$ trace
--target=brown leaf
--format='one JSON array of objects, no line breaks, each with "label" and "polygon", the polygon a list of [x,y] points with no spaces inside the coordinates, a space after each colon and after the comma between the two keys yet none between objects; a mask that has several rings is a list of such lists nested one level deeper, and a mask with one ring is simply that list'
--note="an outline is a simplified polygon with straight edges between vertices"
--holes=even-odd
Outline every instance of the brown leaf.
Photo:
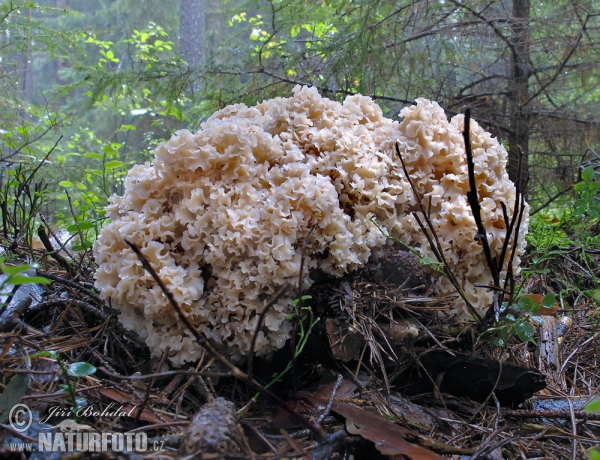
[{"label": "brown leaf", "polygon": [[114,401],[122,404],[132,402],[136,400],[135,396],[112,388],[101,388],[99,391],[102,395]]},{"label": "brown leaf", "polygon": [[364,339],[361,333],[352,331],[348,326],[347,321],[331,319],[327,319],[326,324],[326,329],[333,356],[345,362],[358,358],[364,346]]},{"label": "brown leaf", "polygon": [[[136,400],[135,396],[116,389],[108,388],[102,388],[98,391],[105,397],[120,404],[125,404],[121,410],[123,412],[127,413],[127,416],[135,419],[139,410],[138,406],[140,402]],[[173,422],[173,419],[163,414],[159,419],[155,413],[145,407],[140,416],[140,420],[152,423],[165,423]]]},{"label": "brown leaf", "polygon": [[[440,460],[444,458],[429,450],[417,445],[409,443],[403,439],[409,436],[417,437],[418,433],[400,426],[373,412],[346,404],[335,401],[332,404],[332,410],[346,418],[346,430],[352,434],[357,434],[373,442],[378,450],[383,454],[391,456],[400,455],[404,455],[415,460]],[[315,396],[303,394],[303,397],[314,403],[322,402],[322,398]]]}]

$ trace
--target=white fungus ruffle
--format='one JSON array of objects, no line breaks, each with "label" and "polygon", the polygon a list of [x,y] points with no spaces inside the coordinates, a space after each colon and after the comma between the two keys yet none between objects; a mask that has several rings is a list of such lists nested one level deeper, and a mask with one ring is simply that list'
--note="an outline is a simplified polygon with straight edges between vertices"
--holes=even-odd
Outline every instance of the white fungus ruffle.
[{"label": "white fungus ruffle", "polygon": [[[234,360],[241,360],[248,350],[259,314],[274,293],[286,283],[297,284],[302,245],[312,224],[317,224],[306,246],[305,274],[317,267],[336,277],[360,267],[387,241],[369,219],[375,219],[385,231],[418,249],[425,256],[434,257],[411,214],[417,203],[394,150],[397,142],[411,178],[431,211],[431,219],[448,258],[469,299],[482,314],[491,304],[491,293],[473,284],[491,282],[480,244],[474,240],[476,229],[466,198],[468,179],[462,134],[463,116],[456,116],[449,122],[437,103],[418,98],[416,105],[401,110],[402,123],[385,118],[380,108],[368,97],[350,95],[343,104],[322,98],[314,88],[295,87],[293,97],[272,99],[249,108],[242,104],[227,107],[211,116],[196,135],[186,130],[177,131],[168,142],[157,147],[154,163],[133,166],[125,182],[124,196],[112,196],[107,211],[112,222],[103,229],[93,248],[97,263],[96,284],[103,298],[111,298],[125,327],[140,334],[156,356],[169,347],[171,360],[177,365],[200,358],[201,350],[124,240],[128,239],[138,245],[198,329],[216,342]],[[507,152],[492,136],[472,121],[471,133],[482,215],[493,255],[499,254],[506,234],[500,202],[513,211],[516,192],[505,171]],[[292,306],[291,290],[267,314],[255,348],[257,355],[267,355],[283,346],[292,329],[286,317]],[[454,291],[446,278],[435,281],[441,294]],[[455,311],[463,318],[470,316],[460,300]],[[525,243],[522,231],[516,254],[522,255]],[[525,212],[523,229],[527,228],[528,216]],[[305,287],[311,283],[306,274]]]}]

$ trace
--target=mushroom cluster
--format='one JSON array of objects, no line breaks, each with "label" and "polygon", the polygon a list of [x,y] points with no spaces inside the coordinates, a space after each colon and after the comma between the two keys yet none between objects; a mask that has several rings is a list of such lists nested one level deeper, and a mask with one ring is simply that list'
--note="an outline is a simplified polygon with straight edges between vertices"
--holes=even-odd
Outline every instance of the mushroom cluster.
[{"label": "mushroom cluster", "polygon": [[[420,195],[430,204],[430,216],[448,260],[473,305],[482,314],[491,304],[491,293],[474,285],[491,281],[466,195],[469,187],[462,134],[463,116],[456,116],[449,122],[439,104],[423,99],[401,111],[401,123],[384,117],[381,108],[369,98],[357,94],[340,103],[321,97],[315,88],[295,87],[292,97],[270,99],[251,108],[241,104],[226,107],[209,118],[196,135],[182,129],[157,148],[153,163],[133,166],[126,179],[123,196],[111,196],[107,214],[112,222],[103,229],[93,248],[98,266],[95,287],[121,311],[119,319],[125,327],[140,334],[156,356],[169,347],[171,362],[179,365],[199,358],[202,351],[125,240],[135,243],[171,291],[189,320],[235,362],[241,360],[248,350],[262,309],[283,284],[298,284],[302,247],[312,225],[316,225],[306,242],[304,274],[318,268],[335,277],[363,266],[387,241],[372,219],[386,232],[412,246],[425,256],[434,257],[411,212],[417,203],[394,149],[397,142],[408,172]],[[506,232],[500,202],[513,211],[516,191],[505,170],[507,155],[505,149],[476,123],[471,123],[471,136],[482,215],[493,256],[500,253]],[[256,355],[268,355],[283,346],[292,327],[288,319],[293,300],[291,294],[281,297],[267,313],[255,347]],[[443,276],[436,281],[440,294],[454,290]],[[470,315],[460,299],[454,313],[462,319]],[[524,251],[524,238],[519,239],[517,256]],[[514,268],[518,269],[519,257],[514,258]],[[305,274],[304,287],[312,282]],[[525,212],[523,230],[528,226]]]}]

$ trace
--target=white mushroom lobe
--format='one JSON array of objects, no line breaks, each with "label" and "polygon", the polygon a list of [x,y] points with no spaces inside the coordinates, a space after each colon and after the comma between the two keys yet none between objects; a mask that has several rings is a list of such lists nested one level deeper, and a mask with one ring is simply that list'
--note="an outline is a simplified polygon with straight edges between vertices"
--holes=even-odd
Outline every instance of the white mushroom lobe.
[{"label": "white mushroom lobe", "polygon": [[[305,274],[316,267],[336,277],[365,265],[374,250],[386,244],[385,238],[369,219],[374,219],[386,232],[417,248],[422,254],[434,258],[411,212],[417,204],[394,149],[397,142],[409,173],[423,199],[431,204],[431,218],[446,256],[472,304],[483,314],[491,302],[491,292],[473,285],[491,281],[466,195],[469,187],[462,134],[463,116],[457,115],[449,122],[437,103],[418,98],[416,105],[403,109],[401,123],[384,117],[380,108],[369,97],[349,96],[343,104],[322,98],[314,88],[295,87],[293,97],[272,99],[250,108],[242,104],[225,107],[208,119],[196,135],[182,129],[156,150],[154,163],[134,166],[126,178],[124,195],[111,197],[107,212],[112,222],[103,229],[93,248],[97,263],[96,284],[103,298],[111,298],[125,327],[140,334],[156,356],[170,346],[172,362],[179,364],[198,359],[202,351],[124,240],[135,243],[159,274],[193,324],[236,362],[246,354],[262,308],[283,284],[298,282],[302,245],[313,222],[317,224],[306,245]],[[484,222],[493,256],[500,253],[506,232],[500,202],[513,212],[516,191],[506,172],[507,151],[474,121],[471,128],[476,177]],[[256,355],[267,355],[283,346],[292,328],[286,317],[292,306],[291,291],[274,305],[266,316],[256,344]],[[528,217],[526,211],[516,255],[523,254]],[[436,281],[440,294],[454,291],[446,277]],[[461,300],[455,306],[462,318],[470,316]],[[518,270],[519,260],[516,256],[513,269]]]}]

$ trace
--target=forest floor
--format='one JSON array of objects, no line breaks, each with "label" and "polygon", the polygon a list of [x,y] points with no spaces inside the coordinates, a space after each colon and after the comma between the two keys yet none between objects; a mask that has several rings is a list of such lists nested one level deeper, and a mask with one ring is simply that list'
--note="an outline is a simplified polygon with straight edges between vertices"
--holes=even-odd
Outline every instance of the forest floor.
[{"label": "forest floor", "polygon": [[[0,317],[0,420],[1,454],[22,458],[74,458],[66,446],[54,445],[55,452],[38,452],[40,432],[60,437],[56,425],[69,419],[77,422],[73,431],[128,433],[147,440],[144,452],[121,451],[115,437],[101,447],[97,457],[140,458],[265,458],[361,459],[366,458],[514,458],[587,458],[589,449],[598,444],[600,413],[583,410],[598,392],[600,350],[598,304],[590,293],[597,287],[599,250],[595,247],[576,246],[562,229],[563,241],[530,249],[522,263],[527,293],[554,294],[558,303],[523,319],[536,330],[530,341],[519,341],[513,323],[505,322],[484,334],[471,323],[454,322],[445,315],[454,300],[453,296],[435,296],[424,273],[406,253],[392,251],[386,259],[385,280],[374,265],[335,281],[322,281],[312,286],[298,342],[304,347],[289,372],[277,379],[272,378],[292,362],[288,346],[269,361],[254,360],[253,382],[271,383],[272,396],[263,396],[242,378],[207,354],[188,369],[171,369],[165,356],[153,360],[144,342],[121,326],[114,311],[99,298],[93,287],[93,263],[88,255],[72,254],[58,261],[42,249],[36,249],[36,258],[43,261],[36,274],[52,281],[47,285],[24,285],[14,289],[13,306]],[[17,403],[27,405],[32,423],[25,429],[8,416]],[[12,261],[27,260],[27,248],[12,247]],[[559,227],[563,224],[547,220],[544,225]]]}]

